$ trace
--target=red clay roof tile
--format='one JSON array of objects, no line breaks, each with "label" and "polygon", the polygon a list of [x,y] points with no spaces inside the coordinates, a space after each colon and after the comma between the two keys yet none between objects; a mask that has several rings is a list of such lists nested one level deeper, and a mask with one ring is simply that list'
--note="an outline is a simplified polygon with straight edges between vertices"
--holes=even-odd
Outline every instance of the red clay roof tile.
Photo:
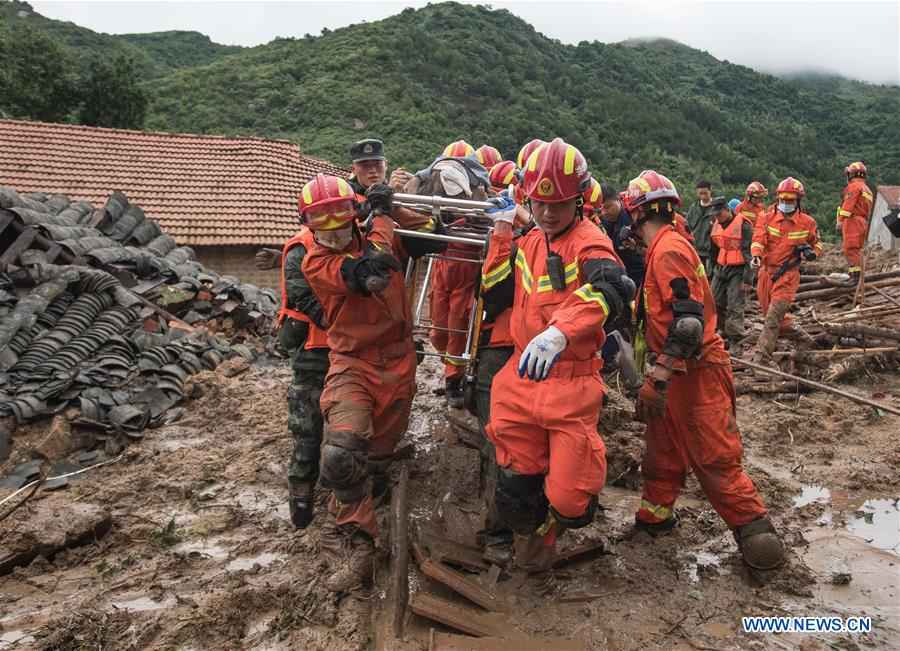
[{"label": "red clay roof tile", "polygon": [[278,245],[297,232],[296,201],[301,186],[318,172],[347,176],[348,170],[314,157],[303,156],[298,145],[285,141],[248,138],[137,131],[0,119],[0,185],[8,185],[21,192],[63,193],[101,207],[113,190],[121,190],[182,245]]}]

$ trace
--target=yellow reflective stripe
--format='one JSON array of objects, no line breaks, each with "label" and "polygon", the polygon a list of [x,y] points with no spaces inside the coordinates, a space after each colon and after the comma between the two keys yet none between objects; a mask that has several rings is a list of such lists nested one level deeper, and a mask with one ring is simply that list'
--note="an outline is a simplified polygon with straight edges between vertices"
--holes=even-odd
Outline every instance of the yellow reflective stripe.
[{"label": "yellow reflective stripe", "polygon": [[467,365],[467,360],[457,359],[447,356],[443,357],[443,361],[447,364],[458,367],[463,367]]},{"label": "yellow reflective stripe", "polygon": [[569,145],[566,150],[564,158],[564,175],[571,175],[574,171],[574,167],[576,150],[574,146]]},{"label": "yellow reflective stripe", "polygon": [[823,247],[821,242],[816,242],[816,245],[815,243],[814,248],[820,251],[822,251]]},{"label": "yellow reflective stripe", "polygon": [[339,193],[342,197],[350,195],[354,193],[348,183],[344,179],[337,179],[337,184]]},{"label": "yellow reflective stripe", "polygon": [[770,234],[774,236],[779,236],[779,238],[782,234],[781,231],[777,228],[770,225],[767,225],[767,229]]},{"label": "yellow reflective stripe", "polygon": [[504,178],[503,181],[503,185],[506,186],[512,183],[516,173],[515,167],[510,169],[510,170]]},{"label": "yellow reflective stripe", "polygon": [[839,209],[839,215],[845,217],[851,216],[852,214],[851,212],[843,209]]},{"label": "yellow reflective stripe", "polygon": [[758,250],[762,251],[764,250],[764,246],[760,243],[756,242],[751,243],[751,250]]},{"label": "yellow reflective stripe", "polygon": [[525,255],[522,249],[518,249],[515,263],[516,267],[520,269],[522,276],[522,283],[523,287],[529,294],[532,293],[533,276],[525,258]]},{"label": "yellow reflective stripe", "polygon": [[855,272],[860,272],[862,267],[858,266],[850,266],[852,267],[848,267],[848,272],[852,273]]},{"label": "yellow reflective stripe", "polygon": [[698,278],[702,278],[706,276],[705,266],[704,266],[702,262],[701,262],[695,270],[695,273]]},{"label": "yellow reflective stripe", "polygon": [[308,205],[312,203],[311,184],[308,184],[303,187],[302,192],[304,202]]},{"label": "yellow reflective stripe", "polygon": [[527,166],[529,171],[535,171],[540,152],[546,147],[548,143],[545,143],[541,145],[530,154],[527,160]]},{"label": "yellow reflective stripe", "polygon": [[489,272],[482,275],[482,287],[487,290],[491,288],[509,276],[511,272],[511,266],[509,260],[507,259],[497,267]]},{"label": "yellow reflective stripe", "polygon": [[791,231],[787,233],[788,240],[793,240],[804,239],[808,237],[810,233],[807,229],[803,231]]},{"label": "yellow reflective stripe", "polygon": [[672,514],[672,509],[669,507],[656,505],[642,498],[640,506],[640,509],[650,512],[653,516],[662,521],[669,519]]},{"label": "yellow reflective stripe", "polygon": [[871,201],[873,200],[873,196],[871,193],[867,192],[862,192],[862,195],[866,200]]},{"label": "yellow reflective stripe", "polygon": [[593,290],[592,286],[589,283],[582,286],[574,292],[574,295],[587,302],[595,302],[600,305],[604,312],[604,314],[608,316],[609,312],[609,307],[602,292]]},{"label": "yellow reflective stripe", "polygon": [[416,231],[421,232],[434,232],[436,228],[436,222],[433,216],[430,220]]},{"label": "yellow reflective stripe", "polygon": [[[577,280],[578,274],[578,259],[565,266],[565,284],[567,285]],[[552,286],[549,275],[541,275],[538,280],[538,291],[543,292],[552,290]]]}]

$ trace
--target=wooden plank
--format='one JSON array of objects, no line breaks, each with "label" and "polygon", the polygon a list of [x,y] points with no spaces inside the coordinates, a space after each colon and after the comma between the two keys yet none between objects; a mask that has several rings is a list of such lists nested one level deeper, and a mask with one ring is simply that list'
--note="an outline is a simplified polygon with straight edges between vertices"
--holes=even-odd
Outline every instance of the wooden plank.
[{"label": "wooden plank", "polygon": [[497,612],[508,610],[508,605],[494,593],[490,592],[473,580],[459,572],[443,564],[425,556],[418,544],[414,544],[413,546],[420,569],[428,577],[446,586],[457,593],[488,610]]},{"label": "wooden plank", "polygon": [[556,651],[587,651],[587,647],[582,641],[563,638],[512,638],[484,637],[476,638],[435,631],[430,648],[434,651],[513,651],[545,651],[549,649]]},{"label": "wooden plank", "polygon": [[512,627],[505,617],[496,613],[484,612],[471,607],[462,606],[420,590],[411,596],[409,606],[414,613],[468,634],[480,637],[503,637],[511,631]]},{"label": "wooden plank", "polygon": [[558,554],[556,559],[553,564],[554,569],[570,563],[586,560],[593,557],[607,552],[607,543],[603,540],[582,544],[562,552]]},{"label": "wooden plank", "polygon": [[394,490],[391,508],[393,524],[391,542],[392,548],[390,597],[393,603],[394,612],[392,621],[393,635],[397,638],[402,638],[405,618],[409,599],[408,581],[409,563],[408,508],[408,485],[409,471],[407,466],[403,465],[398,483]]},{"label": "wooden plank", "polygon": [[427,548],[430,557],[438,561],[462,567],[473,572],[487,571],[491,566],[483,557],[480,549],[459,543],[442,537],[431,529],[422,529],[419,537],[422,543]]},{"label": "wooden plank", "polygon": [[7,266],[15,262],[21,253],[28,249],[37,234],[36,228],[27,225],[22,231],[18,238],[7,249],[0,257],[0,266]]}]

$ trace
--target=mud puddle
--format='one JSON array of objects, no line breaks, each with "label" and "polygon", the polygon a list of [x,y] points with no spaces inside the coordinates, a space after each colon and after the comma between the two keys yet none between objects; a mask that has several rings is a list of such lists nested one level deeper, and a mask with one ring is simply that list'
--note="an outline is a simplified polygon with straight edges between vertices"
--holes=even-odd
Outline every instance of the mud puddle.
[{"label": "mud puddle", "polygon": [[794,498],[794,509],[802,509],[816,505],[823,505],[823,510],[816,522],[817,526],[837,528],[842,527],[851,535],[859,538],[876,549],[900,556],[900,499],[861,493],[852,493],[842,490],[834,490],[821,486],[803,486],[800,495]]}]

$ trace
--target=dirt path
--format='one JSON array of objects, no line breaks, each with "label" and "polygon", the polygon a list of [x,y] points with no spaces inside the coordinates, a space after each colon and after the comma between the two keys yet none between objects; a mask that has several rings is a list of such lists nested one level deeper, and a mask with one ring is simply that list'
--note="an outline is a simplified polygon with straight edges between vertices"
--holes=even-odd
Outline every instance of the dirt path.
[{"label": "dirt path", "polygon": [[[78,504],[111,515],[112,529],[98,542],[56,554],[51,561],[41,558],[0,578],[0,649],[372,649],[372,626],[385,593],[380,586],[370,595],[338,599],[321,588],[323,563],[317,559],[318,525],[297,533],[289,522],[285,498],[285,469],[291,445],[286,433],[286,367],[255,367],[234,379],[208,372],[194,379],[202,395],[188,403],[184,420],[151,432],[116,464],[88,472],[66,490],[40,493],[0,526],[0,546],[23,544],[27,528],[71,522]],[[628,535],[637,500],[635,465],[640,449],[640,429],[629,422],[626,403],[615,399],[604,420],[612,477],[619,480],[600,497],[604,509],[593,526],[573,533],[564,544],[606,538],[609,554],[559,570],[550,581],[514,575],[500,578],[499,591],[513,603],[512,626],[521,635],[576,638],[592,649],[637,649],[900,648],[900,511],[900,440],[896,418],[880,418],[870,410],[816,395],[789,405],[741,397],[739,407],[749,466],[790,549],[790,563],[763,585],[744,571],[731,536],[691,479],[679,504],[683,523],[671,536],[657,539]],[[420,388],[408,437],[417,447],[409,462],[412,521],[444,524],[460,542],[470,542],[479,523],[477,453],[456,442],[441,400],[432,394],[440,371],[431,358],[420,370]],[[754,636],[739,632],[741,615],[871,615],[875,630],[867,635]],[[427,649],[431,622],[412,616],[405,641],[390,646],[399,649]],[[900,377],[878,377],[872,385],[897,403]],[[435,586],[413,572],[410,589]],[[41,434],[16,438],[20,449]]]}]

